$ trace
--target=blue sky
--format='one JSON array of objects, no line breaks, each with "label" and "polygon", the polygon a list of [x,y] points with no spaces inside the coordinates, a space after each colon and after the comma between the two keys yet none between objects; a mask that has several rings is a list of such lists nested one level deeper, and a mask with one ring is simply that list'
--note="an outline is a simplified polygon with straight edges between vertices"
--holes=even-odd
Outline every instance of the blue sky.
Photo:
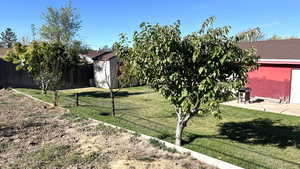
[{"label": "blue sky", "polygon": [[[151,23],[170,24],[174,23],[179,18],[182,24],[182,33],[185,34],[198,30],[201,23],[210,16],[216,16],[217,19],[215,25],[220,26],[228,25],[232,26],[232,33],[240,32],[250,28],[261,27],[267,37],[276,34],[280,36],[300,36],[300,14],[299,10],[300,0],[203,0],[73,0],[73,6],[79,10],[82,22],[82,28],[79,34],[79,38],[93,48],[96,49],[101,46],[107,45],[111,45],[118,40],[119,33],[125,33],[129,36],[135,30],[137,30],[140,23],[146,21]],[[42,23],[41,14],[45,11],[47,6],[59,7],[67,2],[67,0],[1,0],[0,13],[0,29],[1,33],[6,27],[11,27],[17,34],[18,38],[31,35],[31,24],[35,24],[39,28]]]}]

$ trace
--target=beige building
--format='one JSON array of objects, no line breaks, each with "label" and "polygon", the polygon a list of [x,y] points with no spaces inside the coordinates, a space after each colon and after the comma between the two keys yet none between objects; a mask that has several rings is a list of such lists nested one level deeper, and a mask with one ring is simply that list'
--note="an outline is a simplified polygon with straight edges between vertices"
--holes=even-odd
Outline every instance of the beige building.
[{"label": "beige building", "polygon": [[94,71],[94,83],[96,87],[103,88],[118,88],[119,84],[118,83],[118,78],[119,62],[118,58],[114,55],[112,51],[89,51],[87,55],[82,55],[81,58],[86,60],[87,62],[92,63],[93,63]]}]

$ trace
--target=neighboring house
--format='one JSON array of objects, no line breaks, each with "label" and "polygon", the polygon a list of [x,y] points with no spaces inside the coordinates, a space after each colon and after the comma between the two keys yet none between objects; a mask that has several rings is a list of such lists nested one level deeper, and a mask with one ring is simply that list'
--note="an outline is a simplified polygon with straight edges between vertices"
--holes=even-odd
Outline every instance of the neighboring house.
[{"label": "neighboring house", "polygon": [[118,58],[114,55],[112,51],[89,51],[87,55],[82,55],[82,58],[85,58],[86,61],[94,64],[94,82],[96,87],[105,88],[118,88],[119,84],[118,83],[118,78],[119,62]]},{"label": "neighboring house", "polygon": [[300,39],[292,39],[288,40],[273,40],[261,41],[249,43],[244,42],[240,44],[240,48],[247,49],[252,47],[256,48],[256,54],[260,57],[259,61],[260,65],[259,69],[249,73],[248,76],[248,87],[251,88],[251,97],[266,98],[277,99],[283,102],[288,103],[300,103]]}]

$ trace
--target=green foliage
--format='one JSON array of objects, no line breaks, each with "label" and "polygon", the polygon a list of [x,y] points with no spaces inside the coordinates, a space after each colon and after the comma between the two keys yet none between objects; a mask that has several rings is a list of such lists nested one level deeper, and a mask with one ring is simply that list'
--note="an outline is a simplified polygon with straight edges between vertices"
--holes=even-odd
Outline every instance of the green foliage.
[{"label": "green foliage", "polygon": [[80,25],[81,23],[80,19],[79,14],[76,8],[73,8],[71,3],[69,2],[67,5],[60,8],[59,9],[51,7],[48,7],[46,13],[43,13],[43,17],[42,17],[45,23],[41,28],[41,37],[45,39],[45,40],[54,41],[58,41],[64,43],[70,43],[74,38],[81,27]]},{"label": "green foliage", "polygon": [[31,73],[36,80],[41,80],[39,79],[43,77],[49,79],[49,83],[52,88],[57,88],[61,78],[63,72],[70,63],[68,59],[68,53],[66,52],[67,48],[59,42],[50,43],[44,42],[39,42],[33,41],[30,45],[26,46],[19,43],[14,44],[13,50],[9,51],[4,58],[6,61],[11,62],[17,65],[17,70],[22,69]]},{"label": "green foliage", "polygon": [[274,35],[269,39],[272,40],[278,40],[282,39],[282,37],[278,35]]},{"label": "green foliage", "polygon": [[3,142],[1,142],[0,145],[0,153],[2,153],[6,151],[9,147],[11,143]]},{"label": "green foliage", "polygon": [[[220,109],[222,112],[222,120],[218,120],[210,116],[200,117],[196,116],[192,119],[185,131],[183,138],[185,143],[184,147],[239,166],[245,168],[299,168],[299,162],[300,151],[295,145],[291,145],[285,148],[281,148],[274,144],[274,140],[269,138],[270,135],[276,138],[278,143],[283,141],[288,144],[293,144],[296,139],[295,135],[300,129],[300,117],[286,115],[267,112],[220,105]],[[110,111],[110,105],[111,100],[108,96],[102,95],[108,90],[91,88],[85,97],[80,98],[85,104],[78,107],[72,107],[75,98],[70,93],[78,92],[78,89],[66,90],[61,91],[61,105],[70,109],[71,113],[86,118],[92,118],[140,133],[158,138],[170,142],[174,142],[174,132],[176,124],[176,115],[172,106],[156,92],[144,86],[121,89],[130,95],[118,97],[118,103],[117,108],[120,110],[116,117],[118,118],[105,115],[101,115],[101,113]],[[241,140],[247,138],[250,142],[246,143],[232,140],[225,136],[220,134],[220,130],[224,123],[227,124],[237,124],[227,130]],[[17,89],[23,92],[49,102],[51,94],[46,95],[41,95],[39,91],[35,89]],[[259,118],[266,119],[281,123],[274,123],[272,127],[267,125],[259,126],[254,120]],[[265,142],[262,144],[253,144],[265,140],[271,141],[269,143]],[[281,127],[292,128],[282,132]],[[261,133],[261,137],[257,138],[255,133]],[[263,131],[254,129],[259,128],[265,128]],[[299,130],[294,129],[297,126]],[[246,123],[252,121],[254,123]],[[291,135],[286,133],[294,133]],[[277,133],[284,133],[283,135]]]},{"label": "green foliage", "polygon": [[142,157],[136,157],[136,160],[143,161],[151,162],[156,160],[155,159],[150,157],[144,156],[140,156]]},{"label": "green foliage", "polygon": [[295,36],[287,36],[285,37],[274,34],[275,35],[273,35],[267,40],[279,40],[292,39],[299,39],[299,37]]},{"label": "green foliage", "polygon": [[212,26],[214,19],[213,17],[205,21],[202,25],[200,30],[184,37],[181,36],[180,25],[179,21],[172,25],[162,26],[158,24],[152,25],[148,23],[141,23],[139,31],[134,32],[132,40],[132,46],[130,47],[125,36],[121,35],[119,42],[115,43],[114,48],[117,55],[121,57],[125,64],[129,64],[136,73],[148,84],[153,88],[159,91],[175,108],[178,118],[179,128],[184,128],[188,120],[192,117],[197,114],[211,113],[218,116],[219,112],[218,103],[222,100],[231,96],[235,90],[245,85],[247,78],[247,73],[257,67],[257,57],[253,54],[253,50],[243,50],[238,47],[238,43],[242,38],[239,36],[229,36],[230,27],[214,28]]},{"label": "green foliage", "polygon": [[[44,23],[40,30],[40,34],[41,38],[47,41],[54,42],[59,42],[68,47],[66,49],[68,54],[66,60],[69,64],[68,63],[68,68],[71,73],[71,82],[73,78],[72,70],[73,71],[75,66],[80,63],[80,59],[79,54],[84,54],[89,50],[88,46],[84,45],[81,41],[75,39],[76,36],[81,27],[80,15],[76,8],[73,8],[70,1],[68,4],[59,8],[48,7],[47,12],[43,13],[43,17]],[[32,35],[35,39],[36,33],[36,29],[34,25],[32,25]]]},{"label": "green foliage", "polygon": [[36,40],[36,34],[37,36],[35,24],[31,24],[31,29],[32,39],[35,40]]},{"label": "green foliage", "polygon": [[256,68],[257,57],[252,54],[252,51],[243,50],[238,47],[239,37],[229,37],[229,27],[217,28],[211,28],[214,18],[209,18],[202,26],[200,30],[185,37],[181,37],[180,26],[179,21],[173,25],[161,26],[157,24],[153,25],[144,22],[140,26],[141,30],[134,33],[132,47],[129,47],[123,34],[120,41],[114,45],[118,55],[135,69],[142,78],[153,88],[157,90],[173,104],[176,108],[181,108],[184,113],[203,113],[217,108],[217,104],[219,100],[229,96],[236,89],[244,85],[246,81],[248,72]]},{"label": "green foliage", "polygon": [[16,35],[12,30],[11,28],[7,28],[6,30],[2,32],[0,38],[2,42],[1,41],[1,45],[7,47],[7,48],[11,48],[14,43],[16,43],[17,39]]},{"label": "green foliage", "polygon": [[241,41],[248,42],[253,42],[257,41],[262,40],[264,39],[264,35],[261,29],[262,28],[256,27],[258,28],[248,29],[247,31],[239,33],[238,36],[240,36],[241,40]]},{"label": "green foliage", "polygon": [[[39,42],[33,41],[30,45],[26,46],[19,43],[16,43],[11,51],[10,51],[4,56],[4,60],[11,62],[17,65],[16,68],[18,70],[24,70],[30,73],[33,77],[33,78],[41,83],[41,87],[43,91],[47,91],[48,88],[55,91],[62,85],[61,79],[62,79],[63,72],[67,70],[70,66],[75,63],[69,58],[73,58],[77,53],[74,49],[67,46],[59,42]],[[55,93],[55,104],[57,101],[57,93]]]}]

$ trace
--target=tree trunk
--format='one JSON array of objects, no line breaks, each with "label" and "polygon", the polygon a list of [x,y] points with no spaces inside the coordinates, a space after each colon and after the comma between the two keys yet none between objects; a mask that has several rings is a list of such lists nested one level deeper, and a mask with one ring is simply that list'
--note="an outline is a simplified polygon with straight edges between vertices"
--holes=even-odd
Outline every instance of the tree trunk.
[{"label": "tree trunk", "polygon": [[47,94],[47,85],[45,81],[46,80],[41,80],[41,84],[42,92],[43,95]]},{"label": "tree trunk", "polygon": [[53,100],[53,104],[54,106],[58,106],[58,91],[56,90],[52,91],[54,92],[53,98],[54,96]]},{"label": "tree trunk", "polygon": [[184,127],[182,124],[182,120],[181,122],[178,118],[177,122],[176,131],[176,137],[175,144],[179,146],[183,145],[182,144],[182,135]]},{"label": "tree trunk", "polygon": [[192,114],[183,114],[181,110],[181,108],[176,108],[177,120],[176,133],[176,137],[175,144],[179,146],[183,145],[182,144],[182,139],[183,131],[186,126],[188,121],[192,116]]},{"label": "tree trunk", "polygon": [[110,93],[112,101],[112,116],[115,116],[115,99],[114,94],[111,90]]}]

